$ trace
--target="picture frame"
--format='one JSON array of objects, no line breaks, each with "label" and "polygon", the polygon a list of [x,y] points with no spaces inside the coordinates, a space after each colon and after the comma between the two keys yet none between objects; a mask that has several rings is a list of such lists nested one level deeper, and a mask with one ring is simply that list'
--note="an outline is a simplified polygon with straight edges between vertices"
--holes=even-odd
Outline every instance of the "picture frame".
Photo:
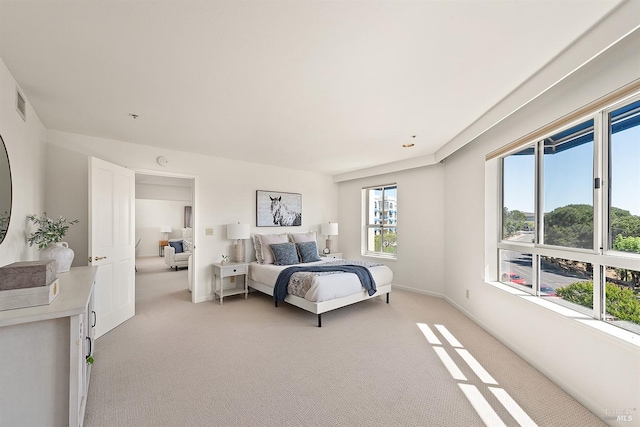
[{"label": "picture frame", "polygon": [[256,190],[256,227],[302,226],[302,195],[299,193],[293,193],[273,191]]}]

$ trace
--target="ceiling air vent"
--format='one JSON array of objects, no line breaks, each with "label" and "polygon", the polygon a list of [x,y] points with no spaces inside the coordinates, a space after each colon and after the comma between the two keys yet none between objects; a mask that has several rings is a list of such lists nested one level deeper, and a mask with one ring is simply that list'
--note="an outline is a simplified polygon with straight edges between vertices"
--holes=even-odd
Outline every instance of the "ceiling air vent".
[{"label": "ceiling air vent", "polygon": [[26,121],[26,103],[25,99],[21,93],[20,92],[18,88],[16,88],[16,109],[19,114],[23,120],[24,121]]}]

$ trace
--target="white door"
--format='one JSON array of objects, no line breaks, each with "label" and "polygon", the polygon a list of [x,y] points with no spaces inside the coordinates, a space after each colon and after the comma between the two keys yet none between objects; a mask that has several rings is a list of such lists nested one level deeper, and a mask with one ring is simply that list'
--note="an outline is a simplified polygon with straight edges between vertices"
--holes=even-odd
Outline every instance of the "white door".
[{"label": "white door", "polygon": [[89,165],[89,265],[98,266],[94,296],[96,316],[95,337],[99,337],[133,316],[135,312],[135,216],[135,172],[90,156]]}]

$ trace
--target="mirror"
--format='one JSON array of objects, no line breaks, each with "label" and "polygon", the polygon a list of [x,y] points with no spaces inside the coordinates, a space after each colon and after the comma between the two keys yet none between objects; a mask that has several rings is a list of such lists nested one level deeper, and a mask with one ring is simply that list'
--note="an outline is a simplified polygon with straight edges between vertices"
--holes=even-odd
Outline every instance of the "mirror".
[{"label": "mirror", "polygon": [[7,232],[11,215],[12,197],[12,185],[10,168],[7,150],[1,135],[0,137],[0,142],[2,143],[2,147],[0,150],[0,244],[4,239]]}]

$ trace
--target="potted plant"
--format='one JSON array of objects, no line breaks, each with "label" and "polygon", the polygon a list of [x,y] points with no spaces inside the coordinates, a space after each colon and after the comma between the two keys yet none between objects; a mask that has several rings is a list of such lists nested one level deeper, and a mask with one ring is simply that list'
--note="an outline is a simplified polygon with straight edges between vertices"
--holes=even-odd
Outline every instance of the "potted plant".
[{"label": "potted plant", "polygon": [[57,219],[48,218],[46,212],[40,218],[34,214],[27,216],[27,219],[33,223],[36,228],[27,239],[29,246],[38,245],[41,259],[54,259],[56,266],[56,272],[61,273],[69,271],[74,255],[73,250],[68,247],[68,243],[61,241],[67,233],[70,226],[79,222],[78,219],[70,221],[61,216]]}]

